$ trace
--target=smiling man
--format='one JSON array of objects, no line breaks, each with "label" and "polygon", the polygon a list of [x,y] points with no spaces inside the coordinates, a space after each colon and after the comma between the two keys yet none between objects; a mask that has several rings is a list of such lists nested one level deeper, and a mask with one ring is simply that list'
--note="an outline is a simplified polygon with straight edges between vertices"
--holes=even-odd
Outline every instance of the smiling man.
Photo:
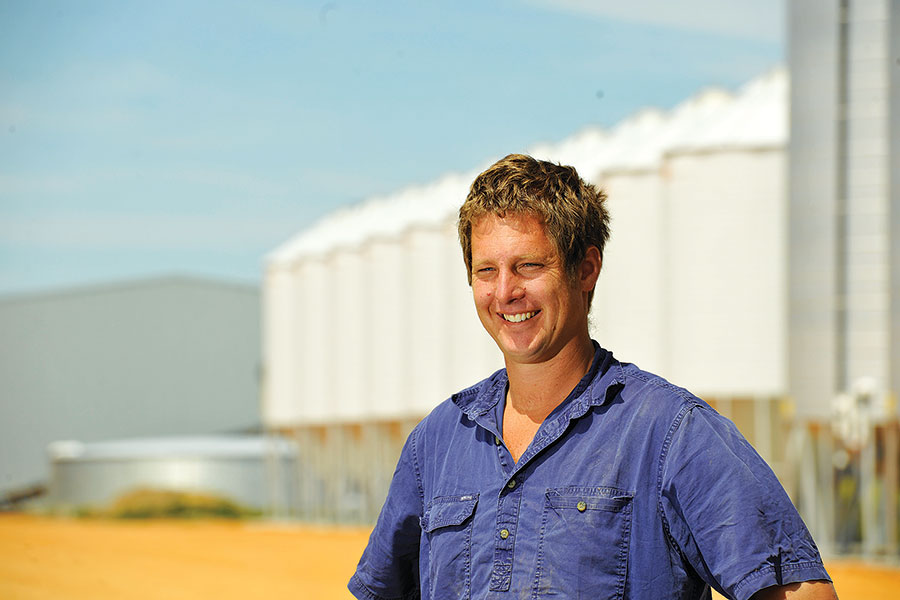
[{"label": "smiling man", "polygon": [[604,193],[580,179],[575,169],[511,154],[477,177],[459,214],[459,236],[478,317],[503,354],[506,368],[441,404],[409,434],[384,507],[348,588],[360,599],[581,599],[708,599],[710,585],[729,598],[836,598],[813,540],[773,473],[732,424],[691,393],[617,359],[589,337],[588,314],[609,233]]}]

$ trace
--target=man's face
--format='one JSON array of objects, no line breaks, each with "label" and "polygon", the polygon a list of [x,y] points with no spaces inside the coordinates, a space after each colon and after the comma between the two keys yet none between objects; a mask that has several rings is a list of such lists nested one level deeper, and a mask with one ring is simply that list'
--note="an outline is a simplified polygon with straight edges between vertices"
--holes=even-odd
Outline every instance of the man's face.
[{"label": "man's face", "polygon": [[[471,239],[472,265],[472,286],[476,308],[482,324],[500,348],[507,362],[535,364],[543,362],[557,355],[569,343],[583,343],[587,338],[587,293],[596,281],[596,274],[584,280],[583,271],[575,282],[568,277],[555,245],[547,236],[542,221],[530,214],[508,214],[504,219],[494,215],[485,216],[473,225]],[[595,268],[599,274],[599,261]]]}]

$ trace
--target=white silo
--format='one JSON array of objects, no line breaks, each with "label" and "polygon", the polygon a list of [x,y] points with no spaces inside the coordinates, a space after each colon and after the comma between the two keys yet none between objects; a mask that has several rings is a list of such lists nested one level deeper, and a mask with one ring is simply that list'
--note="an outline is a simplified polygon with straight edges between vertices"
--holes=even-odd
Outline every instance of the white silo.
[{"label": "white silo", "polygon": [[297,280],[290,263],[273,263],[265,270],[262,294],[263,359],[265,367],[261,410],[267,423],[278,423],[281,427],[301,421],[302,405],[294,400],[300,395],[300,373],[293,363],[301,350],[297,345],[300,340],[295,334],[299,326],[298,322],[304,313]]},{"label": "white silo", "polygon": [[444,262],[449,258],[442,250],[446,230],[437,227],[429,226],[411,228],[404,237],[405,271],[410,274],[409,292],[410,300],[406,317],[408,360],[405,372],[408,379],[408,396],[401,409],[408,415],[427,414],[447,392],[447,365],[450,354],[448,344],[453,322],[446,317],[450,306],[448,295],[450,283],[448,274],[454,271]]},{"label": "white silo", "polygon": [[299,351],[293,358],[293,365],[284,365],[299,372],[300,381],[298,394],[290,400],[301,405],[299,425],[327,423],[336,419],[333,410],[336,367],[331,361],[333,354],[332,348],[336,341],[333,336],[332,327],[335,316],[334,298],[328,264],[322,255],[303,256],[295,270],[297,280],[300,315],[295,332],[297,339],[294,347]]},{"label": "white silo", "polygon": [[[558,144],[545,144],[529,150],[533,156],[575,166],[584,178],[608,187],[613,232],[594,302],[593,317],[597,339],[624,360],[632,360],[698,392],[708,392],[728,410],[735,393],[761,399],[766,408],[783,375],[783,339],[774,339],[785,322],[778,319],[777,306],[784,295],[783,271],[777,263],[783,252],[784,217],[776,211],[783,199],[783,138],[760,142],[768,130],[757,126],[749,138],[728,123],[755,122],[746,105],[783,106],[784,74],[775,73],[734,96],[710,90],[668,112],[645,110],[610,131],[586,130]],[[296,432],[322,481],[321,504],[338,507],[329,518],[367,519],[377,511],[405,433],[438,402],[503,367],[501,354],[478,321],[457,238],[455,220],[468,186],[485,165],[469,173],[451,176],[337,212],[283,246],[273,257],[288,257],[297,264],[297,289],[305,314],[297,320],[295,368],[302,374],[294,402],[304,406]],[[750,387],[740,365],[755,364],[762,386]],[[734,299],[734,291],[755,281],[765,288]],[[735,417],[744,428],[755,426],[754,399],[749,413]],[[350,362],[363,362],[347,372],[347,352],[340,347],[358,342]],[[746,305],[754,303],[758,313],[748,317]],[[343,474],[329,483],[328,472],[336,470]],[[748,349],[764,346],[770,351],[750,354]],[[718,241],[729,246],[711,254]]]},{"label": "white silo", "polygon": [[786,229],[784,151],[787,116],[786,100],[787,80],[784,71],[774,71],[744,87],[733,101],[665,155],[665,198],[667,213],[668,332],[672,346],[669,362],[671,377],[699,394],[714,397],[771,397],[785,393]]},{"label": "white silo", "polygon": [[376,329],[377,311],[360,302],[360,298],[371,298],[375,287],[382,285],[371,265],[366,263],[356,247],[340,247],[327,256],[326,271],[333,294],[328,331],[331,342],[325,357],[329,364],[333,378],[333,393],[329,401],[319,405],[324,409],[328,409],[327,417],[343,421],[360,421],[371,411],[372,397],[370,393],[370,361],[368,355],[373,345],[369,338]]}]

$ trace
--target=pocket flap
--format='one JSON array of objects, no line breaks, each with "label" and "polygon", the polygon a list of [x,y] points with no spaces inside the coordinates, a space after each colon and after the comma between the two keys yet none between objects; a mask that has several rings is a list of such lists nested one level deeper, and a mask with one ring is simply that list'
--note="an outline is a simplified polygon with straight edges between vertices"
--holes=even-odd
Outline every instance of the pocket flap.
[{"label": "pocket flap", "polygon": [[548,506],[559,509],[567,509],[572,508],[582,511],[590,509],[595,510],[617,511],[628,505],[633,497],[632,493],[608,487],[587,487],[572,486],[565,488],[548,489],[546,495]]},{"label": "pocket flap", "polygon": [[430,532],[438,528],[450,526],[460,525],[473,514],[478,500],[478,493],[456,496],[446,496],[435,498],[430,504],[422,519],[422,527],[426,532]]}]

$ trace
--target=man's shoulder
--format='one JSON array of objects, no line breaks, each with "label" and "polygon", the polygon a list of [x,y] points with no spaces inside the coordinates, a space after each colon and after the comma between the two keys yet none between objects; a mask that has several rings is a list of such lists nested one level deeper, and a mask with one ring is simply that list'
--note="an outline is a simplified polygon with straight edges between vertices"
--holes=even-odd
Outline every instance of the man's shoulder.
[{"label": "man's shoulder", "polygon": [[614,361],[620,370],[620,380],[616,395],[622,402],[623,407],[639,410],[640,406],[646,405],[653,410],[646,413],[665,418],[671,418],[682,412],[698,408],[712,410],[709,404],[686,388],[673,383],[661,375],[643,369],[633,363]]},{"label": "man's shoulder", "polygon": [[734,444],[743,445],[748,444],[732,421],[718,413],[710,404],[687,389],[672,383],[662,376],[643,370],[632,364],[622,363],[624,384],[617,394],[617,399],[621,409],[619,415],[626,420],[641,424],[642,428],[659,428],[668,435],[673,435],[676,430],[689,431],[692,434],[683,439],[690,445],[697,445],[707,434],[720,439],[731,439]]},{"label": "man's shoulder", "polygon": [[642,369],[635,364],[620,362],[625,383],[624,389],[633,394],[648,395],[669,400],[676,403],[698,404],[705,404],[705,402],[686,388],[673,383],[661,375]]}]

